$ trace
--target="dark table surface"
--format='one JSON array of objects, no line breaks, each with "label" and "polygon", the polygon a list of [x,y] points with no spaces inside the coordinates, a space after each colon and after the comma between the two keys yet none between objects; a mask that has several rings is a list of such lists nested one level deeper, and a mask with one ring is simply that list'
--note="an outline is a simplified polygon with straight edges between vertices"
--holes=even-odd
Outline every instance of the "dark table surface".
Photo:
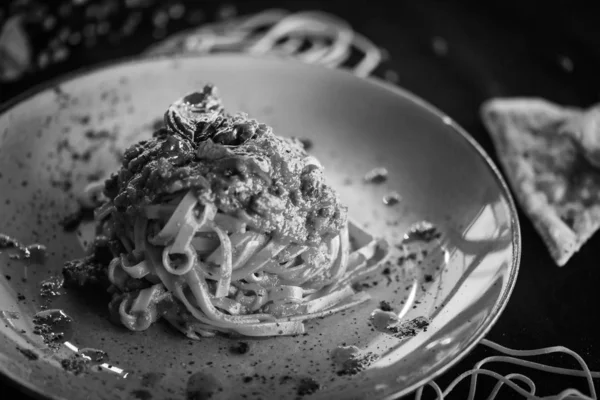
[{"label": "dark table surface", "polygon": [[[386,77],[439,107],[462,125],[495,158],[490,139],[478,118],[477,110],[483,100],[493,96],[537,96],[565,104],[588,106],[600,100],[600,33],[594,12],[584,7],[584,2],[553,2],[540,8],[540,2],[526,0],[494,2],[420,0],[398,2],[392,10],[390,2],[362,1],[351,4],[345,1],[249,1],[225,4],[215,1],[186,1],[189,15],[192,9],[202,10],[194,18],[212,21],[225,11],[246,13],[272,7],[284,8],[291,11],[319,9],[336,14],[350,22],[355,30],[365,35],[388,52],[390,57],[374,74],[380,77]],[[509,304],[488,336],[491,341],[516,349],[531,349],[556,345],[566,346],[582,355],[592,370],[600,370],[600,338],[594,327],[600,318],[592,306],[598,299],[600,276],[595,254],[600,243],[600,235],[596,235],[563,269],[555,266],[529,220],[520,213],[523,247],[520,273]],[[134,33],[126,37],[115,38],[105,37],[71,46],[68,55],[41,68],[34,66],[23,76],[11,82],[0,82],[0,103],[34,85],[86,65],[139,53],[156,39],[196,24],[197,20],[185,18],[170,22],[157,31],[153,21],[156,10],[175,2],[150,0],[122,1],[83,2],[61,1],[61,4],[84,3],[58,15],[58,23],[80,29],[86,23],[84,9],[92,3],[113,4],[106,17],[115,26],[124,23],[128,13],[139,13],[141,21]],[[34,57],[52,46],[52,35],[43,34],[42,21],[34,12],[38,1],[8,1],[0,4],[0,27],[10,14],[23,9],[27,17],[27,34],[31,39]],[[541,395],[555,394],[568,387],[574,387],[586,393],[585,380],[522,370],[536,380]],[[480,346],[436,381],[442,388],[481,359],[494,353],[490,349]],[[548,356],[542,361],[569,368],[577,367],[573,361],[559,356]],[[23,398],[18,390],[0,382],[0,391],[4,398]],[[482,377],[478,394],[485,399],[496,382]],[[441,56],[434,51],[435,38],[441,38],[447,45],[447,53]],[[469,384],[463,383],[449,398],[464,399]],[[504,388],[500,399],[520,398]],[[516,371],[499,364],[494,370],[504,374]]]}]

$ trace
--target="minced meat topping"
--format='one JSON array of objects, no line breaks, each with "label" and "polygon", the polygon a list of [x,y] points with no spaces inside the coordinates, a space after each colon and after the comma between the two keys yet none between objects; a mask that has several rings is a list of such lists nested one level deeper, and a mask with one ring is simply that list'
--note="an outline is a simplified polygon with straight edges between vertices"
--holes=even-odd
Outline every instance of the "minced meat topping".
[{"label": "minced meat topping", "polygon": [[230,115],[226,113],[214,87],[207,84],[202,91],[191,94],[172,104],[165,114],[165,127],[155,132],[152,138],[135,144],[126,150],[121,168],[106,181],[105,193],[113,202],[117,214],[136,215],[146,205],[160,203],[184,191],[193,190],[202,200],[213,202],[221,212],[236,216],[261,232],[272,234],[281,240],[303,244],[315,244],[338,234],[346,220],[347,208],[341,204],[335,191],[324,182],[323,168],[315,159],[307,154],[299,140],[275,136],[271,128],[250,118],[245,114]]}]

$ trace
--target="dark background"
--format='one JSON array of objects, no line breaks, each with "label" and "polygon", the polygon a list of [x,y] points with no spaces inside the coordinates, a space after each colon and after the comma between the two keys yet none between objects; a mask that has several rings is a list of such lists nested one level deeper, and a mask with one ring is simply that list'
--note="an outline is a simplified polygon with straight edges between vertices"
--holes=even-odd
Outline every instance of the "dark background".
[{"label": "dark background", "polygon": [[[501,2],[416,0],[391,2],[375,1],[246,1],[242,2],[125,0],[36,2],[3,0],[0,6],[0,25],[16,12],[24,15],[25,30],[32,44],[34,65],[17,80],[0,82],[0,103],[39,83],[82,67],[140,53],[153,42],[177,31],[236,12],[242,14],[273,7],[284,8],[293,11],[317,9],[333,13],[349,21],[355,29],[389,52],[389,59],[378,68],[375,75],[392,81],[421,96],[447,113],[469,131],[495,159],[491,142],[478,117],[477,110],[483,100],[493,96],[540,96],[559,103],[586,107],[598,102],[600,97],[600,26],[596,12],[583,1],[546,2],[505,0]],[[523,238],[523,250],[520,274],[508,306],[488,336],[490,340],[515,349],[531,349],[556,345],[566,346],[582,355],[592,370],[600,370],[600,339],[594,327],[599,319],[595,306],[599,300],[600,268],[596,264],[600,235],[596,235],[563,269],[556,267],[528,219],[520,213]],[[57,46],[55,38],[66,25],[72,31],[83,31],[87,24],[100,22],[98,18],[86,16],[86,10],[93,5],[105,5],[109,11],[101,18],[109,23],[108,32],[69,46],[67,54],[58,56],[56,62],[40,63],[40,54],[55,54]],[[538,384],[540,396],[555,394],[568,387],[575,387],[586,393],[585,380],[540,373],[499,364],[490,367],[500,373],[521,372],[530,375]],[[437,381],[443,389],[459,374],[471,368],[479,360],[495,352],[480,346]],[[182,18],[170,20],[164,25],[156,23],[156,14],[174,3],[186,4],[186,13]],[[573,360],[560,356],[547,356],[536,360],[568,368],[578,368]],[[496,382],[483,376],[480,380],[479,398],[486,398]],[[433,43],[436,37],[447,42],[447,55],[435,54]],[[465,399],[468,384],[463,382],[449,399]],[[131,18],[140,22],[133,31],[125,34],[123,28]],[[56,16],[56,25],[49,30],[43,27],[48,14]],[[499,399],[521,398],[504,388]],[[51,3],[56,12],[41,10],[42,3]],[[0,391],[18,396],[18,391],[6,392],[0,381]],[[427,399],[434,394],[426,389]]]}]

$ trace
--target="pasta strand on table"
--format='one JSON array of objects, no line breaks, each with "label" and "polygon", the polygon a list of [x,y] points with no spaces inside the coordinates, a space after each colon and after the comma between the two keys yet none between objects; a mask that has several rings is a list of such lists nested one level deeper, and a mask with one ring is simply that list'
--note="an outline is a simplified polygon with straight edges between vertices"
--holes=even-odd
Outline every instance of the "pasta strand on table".
[{"label": "pasta strand on table", "polygon": [[[600,372],[591,371],[581,356],[569,349],[561,346],[557,346],[532,350],[512,350],[484,338],[480,343],[508,356],[492,356],[479,361],[472,370],[465,371],[450,383],[444,391],[433,381],[428,383],[436,392],[435,400],[443,400],[466,378],[471,377],[468,400],[474,400],[476,392],[478,375],[484,375],[493,377],[498,381],[487,399],[494,400],[504,384],[528,400],[561,400],[566,399],[589,400],[597,400],[593,379],[600,379]],[[544,372],[581,377],[585,377],[588,384],[590,395],[586,395],[575,389],[569,388],[553,396],[536,396],[536,385],[531,379],[524,375],[517,373],[512,373],[505,376],[481,367],[490,362],[504,362],[519,366],[528,367]],[[576,359],[583,370],[565,369],[520,359],[516,357],[527,357],[547,355],[553,353],[561,353],[569,355]],[[417,389],[415,400],[421,400],[425,386]],[[528,392],[513,381],[520,380],[530,388]]]}]

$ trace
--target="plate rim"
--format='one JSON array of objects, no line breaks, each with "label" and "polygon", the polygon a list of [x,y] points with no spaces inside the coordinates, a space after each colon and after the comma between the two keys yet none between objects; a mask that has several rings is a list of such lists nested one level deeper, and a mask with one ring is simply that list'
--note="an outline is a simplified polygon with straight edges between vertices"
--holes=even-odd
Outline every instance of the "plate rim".
[{"label": "plate rim", "polygon": [[[375,76],[359,77],[353,74],[350,70],[342,68],[329,68],[304,62],[294,59],[268,55],[258,55],[238,53],[211,54],[147,55],[141,54],[117,58],[78,68],[34,85],[0,104],[0,116],[19,104],[40,93],[51,88],[106,69],[139,63],[150,63],[160,61],[169,61],[176,62],[181,59],[236,59],[251,59],[268,62],[278,62],[282,64],[294,64],[317,69],[328,70],[332,73],[344,74],[369,83],[396,96],[406,98],[435,116],[451,128],[452,132],[463,138],[483,160],[490,170],[506,199],[508,206],[512,229],[511,243],[513,250],[507,285],[501,296],[500,304],[496,304],[490,314],[491,321],[472,337],[470,341],[454,358],[427,377],[380,399],[385,400],[393,400],[411,393],[442,375],[471,352],[476,345],[487,335],[496,323],[504,310],[514,289],[520,266],[522,247],[521,229],[516,204],[511,191],[500,169],[481,145],[463,128],[444,112],[426,100],[399,85],[395,85]],[[17,389],[35,398],[46,400],[69,400],[63,397],[44,394],[39,387],[27,380],[22,379],[0,365],[0,381]]]}]

